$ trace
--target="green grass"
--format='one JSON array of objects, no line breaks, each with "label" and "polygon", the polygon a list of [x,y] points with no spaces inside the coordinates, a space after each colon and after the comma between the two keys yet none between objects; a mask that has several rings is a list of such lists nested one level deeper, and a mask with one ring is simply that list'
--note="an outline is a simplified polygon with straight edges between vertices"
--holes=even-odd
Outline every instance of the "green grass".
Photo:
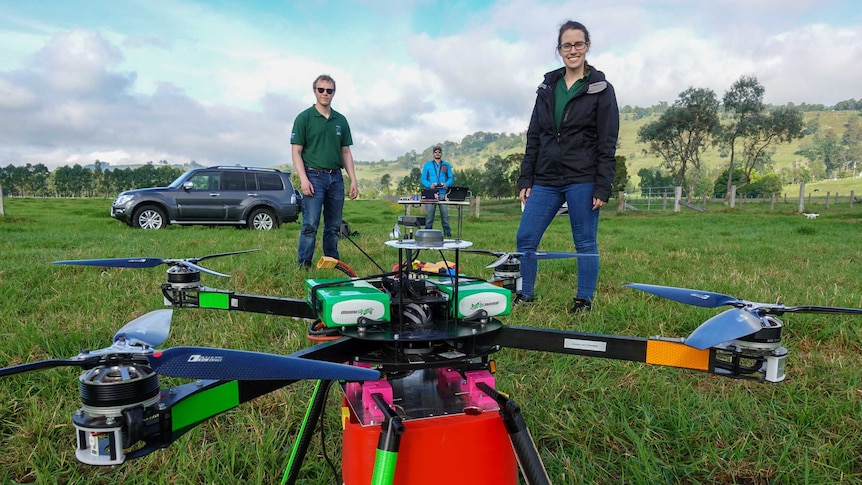
[{"label": "green grass", "polygon": [[[624,362],[505,349],[497,354],[497,387],[519,403],[554,484],[862,483],[862,371],[862,317],[789,313],[785,318],[784,344],[789,350],[786,381],[775,385],[741,382],[702,373]],[[537,304],[517,308],[505,323],[629,336],[684,336],[718,311],[684,306],[621,286],[628,282],[681,286],[720,292],[755,301],[860,307],[862,204],[818,206],[820,217],[811,221],[797,214],[793,202],[770,209],[769,203],[747,203],[732,211],[716,203],[707,213],[603,213],[599,237],[603,264],[593,312],[575,319],[565,314],[576,285],[575,260],[541,261]],[[108,217],[109,200],[5,199],[6,216],[0,218],[0,365],[74,356],[82,349],[107,347],[115,331],[126,322],[163,305],[159,289],[166,267],[139,270],[51,265],[54,260],[143,256],[175,259],[258,247],[262,251],[206,261],[206,267],[233,275],[230,280],[204,275],[205,285],[245,293],[301,297],[306,276],[332,276],[330,271],[299,272],[295,267],[298,226],[294,223],[272,232],[180,226],[153,232],[131,229]],[[76,462],[71,414],[79,407],[76,370],[56,369],[0,379],[0,482],[49,484],[170,483],[279,483],[312,386],[302,382],[254,401],[202,425],[165,450],[114,468],[94,468]],[[174,311],[172,334],[165,346],[206,345],[284,354],[307,347],[304,321],[273,316],[200,310]],[[355,241],[385,268],[396,264],[397,252],[383,245],[401,207],[380,201],[347,202],[345,217],[360,234]],[[466,218],[463,236],[478,248],[513,251],[520,210],[512,201],[483,201],[481,218]],[[315,437],[299,483],[334,484]],[[325,418],[329,454],[341,455],[338,399],[333,391]],[[567,220],[558,217],[544,237],[543,250],[572,250]],[[342,259],[363,274],[378,270],[350,243],[341,242]],[[462,256],[462,271],[489,278],[488,256]],[[464,465],[451,456],[453,470]]]}]

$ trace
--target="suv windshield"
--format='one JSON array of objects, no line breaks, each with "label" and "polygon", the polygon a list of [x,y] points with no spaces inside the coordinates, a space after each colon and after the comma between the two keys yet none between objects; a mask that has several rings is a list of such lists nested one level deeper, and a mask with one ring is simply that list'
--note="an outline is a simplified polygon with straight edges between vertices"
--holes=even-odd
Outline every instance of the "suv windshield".
[{"label": "suv windshield", "polygon": [[196,169],[192,169],[192,170],[187,171],[175,179],[168,187],[171,188],[179,188],[181,183],[189,174],[195,170]]}]

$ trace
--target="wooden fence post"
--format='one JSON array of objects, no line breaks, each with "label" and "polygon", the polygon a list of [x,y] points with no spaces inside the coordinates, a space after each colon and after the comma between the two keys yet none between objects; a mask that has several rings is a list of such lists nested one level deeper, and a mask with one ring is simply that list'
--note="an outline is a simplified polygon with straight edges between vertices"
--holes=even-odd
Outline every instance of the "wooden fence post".
[{"label": "wooden fence post", "polygon": [[2,185],[0,185],[0,216],[5,216],[5,212],[4,201],[3,202],[4,197]]},{"label": "wooden fence post", "polygon": [[829,209],[829,204],[831,192],[827,192],[826,198],[825,209]]},{"label": "wooden fence post", "polygon": [[850,195],[850,208],[852,208],[855,201],[855,191],[853,190],[851,190]]},{"label": "wooden fence post", "polygon": [[625,211],[625,193],[624,191],[620,191],[618,195],[618,204],[617,213],[621,213]]},{"label": "wooden fence post", "polygon": [[680,203],[682,191],[682,187],[678,186],[675,189],[674,211],[675,213],[679,213],[680,211]]},{"label": "wooden fence post", "polygon": [[730,208],[735,208],[737,186],[735,185],[731,185],[730,189],[730,193],[729,204]]},{"label": "wooden fence post", "polygon": [[805,183],[801,181],[800,186],[798,204],[798,213],[803,213],[804,211],[805,204],[804,197]]}]

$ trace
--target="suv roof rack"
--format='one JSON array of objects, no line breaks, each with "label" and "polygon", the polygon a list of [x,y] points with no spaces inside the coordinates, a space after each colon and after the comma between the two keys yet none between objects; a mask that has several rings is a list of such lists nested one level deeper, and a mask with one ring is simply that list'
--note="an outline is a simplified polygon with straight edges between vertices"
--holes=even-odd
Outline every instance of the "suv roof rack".
[{"label": "suv roof rack", "polygon": [[205,168],[212,169],[221,169],[244,170],[269,171],[274,172],[281,172],[280,170],[273,168],[252,167],[246,166],[234,165],[236,166],[210,166]]}]

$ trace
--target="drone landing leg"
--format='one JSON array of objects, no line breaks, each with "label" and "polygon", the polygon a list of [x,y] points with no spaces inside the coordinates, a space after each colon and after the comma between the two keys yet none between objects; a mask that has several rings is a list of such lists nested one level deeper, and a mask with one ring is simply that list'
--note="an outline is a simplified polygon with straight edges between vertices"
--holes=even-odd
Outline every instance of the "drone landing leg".
[{"label": "drone landing leg", "polygon": [[551,482],[534,442],[520,412],[520,408],[510,399],[500,393],[484,382],[477,382],[476,386],[498,402],[500,409],[500,413],[503,419],[524,478],[528,485],[551,485]]},{"label": "drone landing leg", "polygon": [[373,393],[372,397],[379,408],[386,417],[384,422],[381,426],[381,431],[374,463],[371,485],[392,485],[393,483],[400,444],[400,438],[405,429],[402,419],[390,407],[380,393]]},{"label": "drone landing leg", "polygon": [[298,437],[294,444],[289,461],[282,480],[282,485],[288,484],[293,485],[296,481],[303,462],[313,433],[316,427],[319,418],[323,412],[323,407],[328,393],[333,381],[329,380],[319,380],[317,382]]}]

